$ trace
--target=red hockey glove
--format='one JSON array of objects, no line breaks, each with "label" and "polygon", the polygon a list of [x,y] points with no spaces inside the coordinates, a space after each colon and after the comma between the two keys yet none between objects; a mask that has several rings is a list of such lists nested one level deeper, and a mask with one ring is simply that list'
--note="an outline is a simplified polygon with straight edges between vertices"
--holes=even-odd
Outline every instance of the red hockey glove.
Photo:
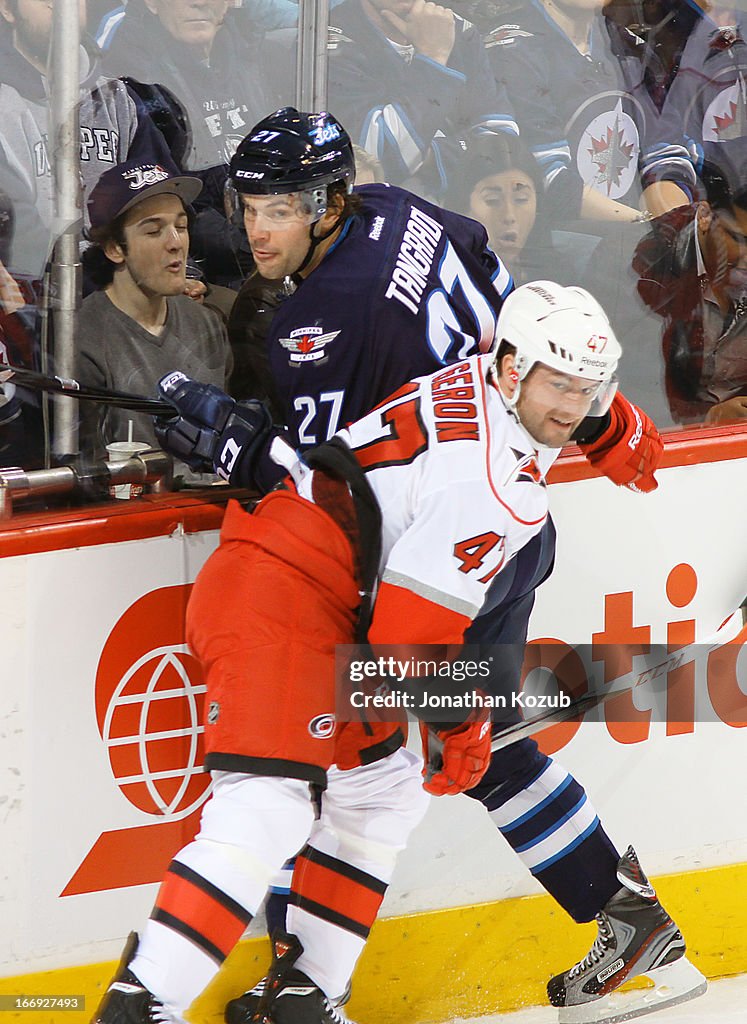
[{"label": "red hockey glove", "polygon": [[658,485],[653,475],[660,463],[663,447],[657,428],[648,416],[619,393],[616,393],[609,411],[610,423],[599,438],[589,443],[579,443],[582,451],[590,463],[616,484],[625,486],[634,491],[649,492],[655,490]]},{"label": "red hockey glove", "polygon": [[421,722],[420,727],[425,763],[423,771],[425,790],[435,795],[456,794],[470,789],[478,783],[488,768],[491,757],[491,725],[489,709],[481,709],[472,713],[465,723],[449,730],[441,731],[431,728]]}]

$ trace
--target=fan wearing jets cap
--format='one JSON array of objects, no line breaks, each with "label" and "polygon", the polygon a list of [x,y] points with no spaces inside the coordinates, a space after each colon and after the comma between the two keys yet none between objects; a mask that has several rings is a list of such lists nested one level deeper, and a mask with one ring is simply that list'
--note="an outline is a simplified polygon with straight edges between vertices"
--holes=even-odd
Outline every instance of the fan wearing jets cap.
[{"label": "fan wearing jets cap", "polygon": [[[200,179],[179,175],[174,165],[128,161],[102,174],[88,201],[91,246],[84,257],[87,270],[100,289],[85,298],[80,311],[77,334],[79,377],[82,383],[143,394],[151,393],[160,377],[175,365],[189,364],[198,381],[224,387],[232,363],[225,329],[216,315],[183,294],[186,286],[186,262],[189,245],[189,205],[201,191]],[[111,408],[83,409],[82,448],[99,452],[105,444],[128,437],[129,420],[133,420],[135,439],[155,443],[151,417]]]}]

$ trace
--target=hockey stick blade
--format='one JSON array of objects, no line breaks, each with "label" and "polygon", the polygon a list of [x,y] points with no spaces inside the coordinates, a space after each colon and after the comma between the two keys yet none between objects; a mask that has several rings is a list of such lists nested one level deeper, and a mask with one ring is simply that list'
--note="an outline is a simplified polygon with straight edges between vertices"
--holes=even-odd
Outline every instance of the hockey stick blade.
[{"label": "hockey stick blade", "polygon": [[[698,656],[705,656],[729,643],[734,639],[729,628],[733,619],[733,615],[706,641],[692,643],[665,655],[664,660],[653,661],[649,655],[647,667],[640,671],[632,671],[614,679],[608,689],[599,689],[575,699],[566,707],[549,709],[529,719],[512,724],[493,735],[491,750],[495,752],[523,739],[533,736],[550,726],[578,718],[589,710],[623,694],[629,694],[644,683],[663,678],[668,672],[691,662]],[[728,634],[724,640],[720,638],[723,633]]]},{"label": "hockey stick blade", "polygon": [[20,385],[55,394],[60,394],[83,401],[93,401],[155,416],[170,418],[177,414],[175,407],[164,401],[109,389],[82,385],[72,379],[46,375],[0,362],[0,383],[12,379]]}]

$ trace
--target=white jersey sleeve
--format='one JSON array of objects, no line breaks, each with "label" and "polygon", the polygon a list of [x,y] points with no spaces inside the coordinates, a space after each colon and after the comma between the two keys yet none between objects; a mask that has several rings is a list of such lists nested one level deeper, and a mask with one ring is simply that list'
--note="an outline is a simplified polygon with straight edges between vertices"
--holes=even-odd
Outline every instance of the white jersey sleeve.
[{"label": "white jersey sleeve", "polygon": [[[491,356],[479,356],[457,363],[404,386],[396,394],[341,433],[362,464],[382,510],[383,527],[380,602],[397,587],[397,617],[411,607],[414,620],[427,632],[427,615],[414,612],[416,606],[452,613],[464,628],[478,614],[492,580],[505,564],[542,528],[548,513],[545,476],[558,451],[537,448],[506,406],[490,375]],[[429,642],[436,637],[410,636],[409,642]],[[403,591],[415,600],[402,606]]]}]

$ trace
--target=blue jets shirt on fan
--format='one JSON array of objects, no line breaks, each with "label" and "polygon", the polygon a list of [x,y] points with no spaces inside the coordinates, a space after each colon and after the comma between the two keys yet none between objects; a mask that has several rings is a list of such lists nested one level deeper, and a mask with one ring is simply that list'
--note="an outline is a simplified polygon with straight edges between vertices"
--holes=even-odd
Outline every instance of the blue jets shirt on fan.
[{"label": "blue jets shirt on fan", "polygon": [[532,149],[544,173],[548,197],[554,212],[566,220],[578,217],[584,185],[611,199],[638,208],[641,190],[657,180],[671,180],[689,193],[696,177],[679,129],[667,139],[655,107],[643,85],[643,70],[632,35],[601,15],[596,16],[590,33],[588,55],[581,52],[538,2],[530,2],[512,15],[512,21],[496,28],[485,40],[497,81],[504,86],[515,113],[521,136]]},{"label": "blue jets shirt on fan", "polygon": [[497,318],[504,299],[514,286],[510,272],[488,247],[486,230],[477,222],[440,208],[400,188],[377,184],[361,186],[357,191],[363,201],[363,211],[349,218],[331,250],[275,314],[267,341],[271,373],[284,409],[293,442],[303,449],[329,439],[340,428],[364,414],[408,380],[470,356],[489,351],[494,343]]},{"label": "blue jets shirt on fan", "polygon": [[668,125],[681,127],[697,167],[705,160],[722,167],[732,176],[734,185],[743,184],[747,162],[747,15],[735,7],[715,10],[710,14],[703,12],[688,38],[680,59],[680,64],[663,106],[662,117]]}]

